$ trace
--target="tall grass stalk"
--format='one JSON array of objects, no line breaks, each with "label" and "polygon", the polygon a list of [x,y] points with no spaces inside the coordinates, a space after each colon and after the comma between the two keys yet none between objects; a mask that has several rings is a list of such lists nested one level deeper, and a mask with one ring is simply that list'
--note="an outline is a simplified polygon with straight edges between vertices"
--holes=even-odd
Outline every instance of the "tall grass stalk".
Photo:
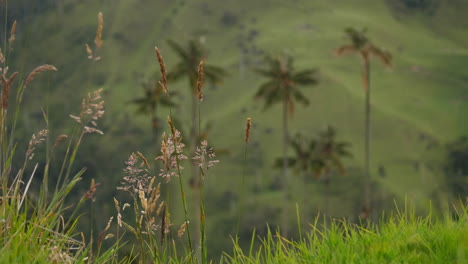
[{"label": "tall grass stalk", "polygon": [[[188,243],[190,252],[190,263],[193,263],[193,255],[194,253],[191,240],[190,231],[190,226],[188,218],[188,214],[186,201],[186,197],[183,186],[181,170],[179,157],[180,153],[176,150],[176,154],[175,152],[176,157],[177,171],[179,183],[179,186],[181,194],[182,202],[184,210],[184,217],[187,224],[186,228],[187,236]],[[169,124],[171,127],[172,135],[175,139],[175,130],[172,123],[170,116],[169,118]]]},{"label": "tall grass stalk", "polygon": [[[203,194],[204,184],[203,173],[202,168],[199,168],[198,178],[199,190],[199,203],[200,209],[199,207],[200,213],[199,211],[200,217],[200,235],[201,257],[201,262],[202,264],[206,263],[207,255],[207,251],[205,233],[205,220],[204,203]],[[202,90],[203,82],[203,67],[204,63],[202,59],[199,64],[198,71],[197,89],[198,95],[198,133],[195,137],[201,140],[201,103],[203,100],[203,94]]]},{"label": "tall grass stalk", "polygon": [[[188,212],[187,208],[186,197],[182,180],[182,178],[179,155],[182,154],[177,151],[177,146],[175,146],[175,153],[177,170],[178,180],[180,192],[184,213],[184,218],[186,226],[187,239],[190,253],[189,254],[190,259],[190,263],[193,263],[193,255],[194,253],[192,245],[190,230],[190,226],[188,216]],[[170,96],[167,86],[167,75],[166,66],[162,56],[159,49],[155,46],[155,51],[158,62],[160,66],[161,75],[161,79],[160,84],[168,97]],[[172,106],[169,106],[169,111],[168,122],[174,142],[177,144],[176,139],[175,131],[176,131],[172,122]],[[174,251],[175,255],[178,252]]]},{"label": "tall grass stalk", "polygon": [[239,231],[240,225],[243,206],[243,199],[245,195],[245,179],[247,172],[247,155],[248,145],[251,129],[251,118],[247,118],[246,121],[245,135],[244,156],[242,179],[241,189],[239,194],[238,215],[236,230],[236,243],[238,242],[239,236]]}]

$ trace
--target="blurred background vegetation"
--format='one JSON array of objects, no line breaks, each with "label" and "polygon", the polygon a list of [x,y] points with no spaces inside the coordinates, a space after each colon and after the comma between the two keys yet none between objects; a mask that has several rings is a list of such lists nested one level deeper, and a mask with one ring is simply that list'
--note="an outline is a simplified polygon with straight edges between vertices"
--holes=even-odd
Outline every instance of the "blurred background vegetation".
[{"label": "blurred background vegetation", "polygon": [[[185,49],[190,42],[200,48],[206,63],[222,68],[226,74],[205,85],[204,99],[201,109],[203,116],[202,132],[216,150],[220,163],[211,169],[205,184],[207,240],[211,256],[232,249],[231,236],[235,235],[238,202],[244,165],[244,133],[246,117],[251,117],[253,124],[247,153],[246,188],[240,234],[242,241],[249,241],[254,228],[260,236],[265,234],[267,226],[288,225],[292,237],[297,231],[295,212],[297,202],[304,228],[321,212],[335,218],[346,218],[356,222],[363,213],[365,184],[364,109],[365,94],[362,87],[360,58],[356,54],[338,59],[332,51],[348,42],[344,29],[350,27],[365,31],[372,43],[392,54],[393,67],[385,68],[376,60],[371,61],[370,81],[372,89],[371,108],[370,182],[372,209],[375,218],[407,200],[415,204],[418,213],[447,210],[449,203],[468,196],[468,38],[467,0],[354,0],[350,1],[272,0],[198,0],[194,1],[146,0],[2,0],[0,19],[2,37],[17,20],[16,41],[12,50],[8,50],[10,68],[25,73],[45,63],[55,65],[59,71],[41,78],[25,94],[24,110],[18,122],[18,150],[25,151],[31,134],[45,127],[43,111],[49,114],[50,139],[70,130],[73,123],[68,114],[77,114],[82,97],[91,90],[103,87],[107,113],[99,126],[105,135],[88,137],[78,158],[76,169],[87,168],[81,188],[74,190],[75,197],[82,197],[93,177],[100,184],[92,207],[85,209],[80,229],[87,230],[91,226],[102,229],[111,215],[116,215],[113,198],[126,199],[126,194],[116,190],[123,176],[124,162],[132,152],[139,151],[149,158],[159,155],[160,135],[166,128],[167,105],[172,105],[180,128],[187,136],[192,128],[191,96],[188,92],[188,79],[171,82],[168,89],[176,94],[172,102],[158,100],[159,66],[153,51],[155,44],[161,50],[170,74],[182,59],[168,40]],[[266,55],[276,58],[283,56],[293,58],[296,70],[316,69],[317,84],[299,89],[308,104],[295,103],[294,114],[288,119],[288,133],[292,145],[287,153],[293,165],[299,162],[300,145],[318,141],[333,133],[339,164],[306,170],[290,168],[286,187],[281,168],[283,148],[282,105],[276,103],[265,109],[261,99],[255,99],[259,87],[268,79],[258,74],[258,68],[267,69]],[[94,56],[100,60],[88,59],[85,43],[93,47],[99,10],[104,14],[103,46]],[[174,196],[173,224],[183,223],[183,217],[178,198]],[[290,215],[285,225],[282,211]],[[35,158],[40,162],[46,158],[37,153]],[[284,188],[290,189],[285,200]],[[196,204],[189,203],[191,212]],[[189,176],[188,166],[184,173]]]}]

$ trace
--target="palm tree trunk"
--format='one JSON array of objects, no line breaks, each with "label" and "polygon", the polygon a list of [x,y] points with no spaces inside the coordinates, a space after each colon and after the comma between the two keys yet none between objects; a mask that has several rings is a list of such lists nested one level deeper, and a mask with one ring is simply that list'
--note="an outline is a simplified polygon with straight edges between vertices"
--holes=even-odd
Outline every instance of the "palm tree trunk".
[{"label": "palm tree trunk", "polygon": [[282,167],[283,172],[283,176],[285,195],[285,204],[283,210],[283,221],[281,229],[282,233],[283,231],[283,236],[287,236],[288,232],[288,210],[290,194],[289,190],[289,186],[288,163],[288,159],[287,154],[289,142],[288,129],[288,104],[287,100],[284,100],[283,105],[283,169]]},{"label": "palm tree trunk", "polygon": [[368,214],[371,210],[371,192],[370,187],[371,183],[370,168],[370,132],[371,134],[370,127],[370,62],[368,57],[364,57],[363,82],[365,94],[365,191],[364,189],[365,196],[365,200],[364,209]]}]

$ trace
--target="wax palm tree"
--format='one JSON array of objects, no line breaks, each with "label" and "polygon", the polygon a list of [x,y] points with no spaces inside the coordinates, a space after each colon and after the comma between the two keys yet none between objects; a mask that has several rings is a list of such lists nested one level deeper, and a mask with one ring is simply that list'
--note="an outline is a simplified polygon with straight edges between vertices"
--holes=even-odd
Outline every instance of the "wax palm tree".
[{"label": "wax palm tree", "polygon": [[288,166],[288,159],[287,155],[289,142],[288,129],[288,116],[293,116],[294,112],[294,103],[296,101],[304,105],[308,105],[309,101],[299,88],[305,86],[317,85],[318,81],[315,69],[309,69],[298,71],[297,72],[293,66],[293,60],[291,56],[274,58],[267,57],[268,68],[264,69],[257,69],[256,72],[261,75],[269,79],[261,85],[255,95],[255,98],[265,100],[265,109],[266,109],[277,103],[282,103],[282,111],[283,147],[283,160],[282,164],[283,174],[287,189],[288,179],[288,175],[287,170]]},{"label": "wax palm tree", "polygon": [[[331,177],[334,170],[338,171],[340,175],[346,175],[346,170],[342,162],[342,158],[352,156],[348,149],[349,149],[350,144],[346,142],[336,142],[336,131],[332,126],[327,126],[327,128],[319,133],[318,139],[309,139],[299,134],[296,135],[291,141],[291,145],[295,155],[288,157],[288,166],[292,168],[297,172],[301,172],[307,176],[311,176],[317,179],[323,180],[325,187],[324,199],[325,201],[324,212],[328,215],[329,201],[329,192]],[[276,162],[276,166],[282,166],[284,161],[279,158]]]},{"label": "wax palm tree", "polygon": [[359,31],[353,28],[346,28],[345,32],[351,43],[342,46],[335,50],[336,55],[341,56],[349,54],[358,54],[362,59],[362,79],[365,96],[365,175],[366,179],[365,188],[364,211],[369,212],[371,211],[371,193],[370,186],[371,182],[370,173],[370,101],[370,61],[372,57],[377,59],[387,66],[391,66],[392,58],[391,54],[375,46],[366,36],[366,29]]},{"label": "wax palm tree", "polygon": [[[287,155],[289,142],[288,129],[288,116],[293,116],[294,112],[294,104],[296,101],[304,105],[308,105],[309,101],[299,88],[305,86],[317,85],[318,81],[315,69],[309,69],[298,71],[295,70],[292,57],[286,56],[276,58],[266,57],[268,67],[263,69],[257,69],[256,72],[264,77],[269,79],[261,85],[255,95],[256,98],[264,100],[266,109],[277,103],[282,104],[283,155],[283,160],[282,164],[284,187],[285,188],[286,200],[290,200],[289,193],[288,158]],[[288,216],[286,203],[283,214],[282,230],[286,236],[288,232],[288,226],[287,222]]]},{"label": "wax palm tree", "polygon": [[[308,175],[312,174],[314,166],[313,157],[317,144],[317,140],[313,139],[308,139],[298,132],[290,141],[290,145],[293,150],[293,156],[287,156],[287,166],[293,170],[293,172],[297,174],[302,173]],[[282,168],[284,163],[284,159],[282,157],[275,160],[275,168]]]},{"label": "wax palm tree", "polygon": [[151,119],[151,126],[153,130],[153,134],[156,139],[158,138],[157,132],[160,126],[159,121],[157,117],[157,111],[159,106],[170,107],[176,106],[175,104],[171,99],[175,93],[171,91],[171,96],[167,96],[164,92],[163,89],[156,79],[152,79],[142,82],[141,86],[144,91],[144,95],[141,97],[133,99],[131,102],[137,106],[137,114],[150,115]]},{"label": "wax palm tree", "polygon": [[327,216],[329,211],[330,187],[331,177],[335,169],[341,175],[346,175],[346,170],[344,165],[342,162],[342,158],[351,157],[351,153],[349,151],[350,144],[348,142],[340,141],[336,141],[336,131],[332,126],[327,126],[326,129],[319,133],[319,137],[315,144],[314,149],[309,150],[312,152],[310,164],[316,178],[322,179],[325,185],[324,200],[325,200],[324,213]]}]

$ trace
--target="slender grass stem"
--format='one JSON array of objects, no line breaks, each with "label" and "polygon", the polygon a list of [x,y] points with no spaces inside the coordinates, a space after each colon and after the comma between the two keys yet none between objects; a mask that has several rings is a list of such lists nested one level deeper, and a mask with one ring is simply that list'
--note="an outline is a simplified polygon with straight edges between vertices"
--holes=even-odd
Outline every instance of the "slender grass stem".
[{"label": "slender grass stem", "polygon": [[[185,222],[187,223],[186,228],[187,234],[190,253],[190,263],[193,263],[193,249],[191,239],[190,231],[190,227],[188,218],[188,214],[186,200],[186,196],[184,190],[182,179],[182,176],[180,166],[179,154],[177,150],[177,146],[174,146],[175,149],[176,161],[177,170],[179,186],[181,194],[182,203],[183,205]],[[169,115],[171,119],[172,117],[172,110],[170,107],[169,112]],[[174,133],[172,136],[175,137]],[[177,144],[176,142],[173,144]]]},{"label": "slender grass stem", "polygon": [[[205,232],[205,223],[204,202],[203,196],[204,182],[202,170],[200,167],[199,171],[200,170],[198,174],[199,178],[198,182],[199,184],[199,201],[200,209],[199,207],[200,213],[200,236],[201,256],[201,262],[202,264],[206,263],[207,253],[206,243]],[[199,99],[198,104],[198,133],[197,138],[199,138],[200,140],[201,130],[201,102]]]},{"label": "slender grass stem", "polygon": [[247,118],[246,121],[245,139],[244,152],[243,172],[242,173],[242,182],[241,189],[239,194],[238,215],[236,230],[236,243],[238,243],[239,235],[239,231],[242,212],[243,206],[243,199],[245,195],[245,177],[247,173],[247,155],[248,143],[250,134],[251,124],[251,118]]}]

